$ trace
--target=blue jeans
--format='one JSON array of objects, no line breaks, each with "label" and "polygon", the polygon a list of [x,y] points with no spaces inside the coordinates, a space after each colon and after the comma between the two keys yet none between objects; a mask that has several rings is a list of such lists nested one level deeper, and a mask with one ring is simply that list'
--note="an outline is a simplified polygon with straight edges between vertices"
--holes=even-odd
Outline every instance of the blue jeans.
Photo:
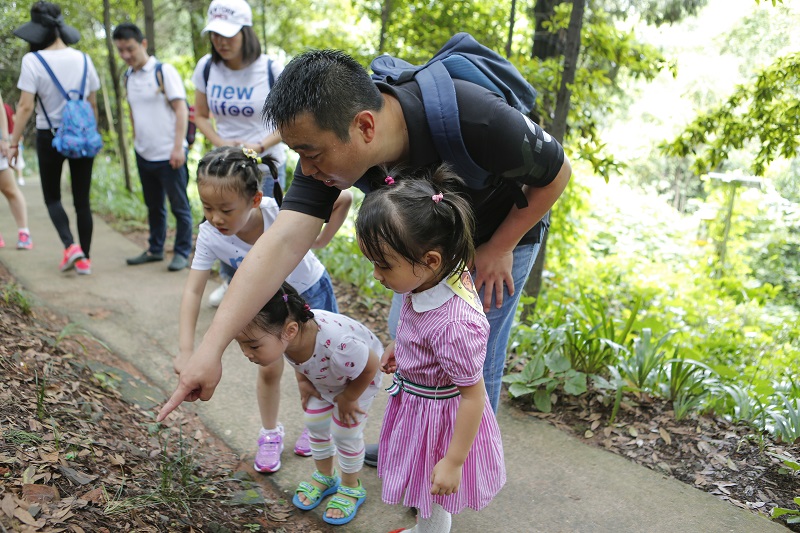
[{"label": "blue jeans", "polygon": [[[504,284],[504,299],[501,308],[495,308],[495,299],[493,295],[490,310],[486,315],[490,326],[486,357],[484,363],[484,378],[485,384],[492,409],[496,412],[498,407],[507,352],[508,343],[516,309],[518,304],[526,281],[534,263],[540,247],[539,243],[516,246],[513,255],[512,277],[514,281],[515,291],[514,296],[509,296],[508,289]],[[397,328],[402,301],[402,295],[395,294],[393,298],[389,316],[388,325],[390,334],[393,339]],[[482,301],[485,287],[478,291]]]},{"label": "blue jeans", "polygon": [[153,254],[163,254],[164,250],[167,230],[167,213],[165,203],[165,198],[169,198],[170,208],[176,220],[176,232],[174,248],[174,253],[188,258],[192,250],[192,215],[187,193],[188,171],[185,165],[175,169],[170,166],[169,161],[147,161],[136,153],[136,159],[145,203],[148,209],[148,219],[150,232],[149,243],[149,252]]},{"label": "blue jeans", "polygon": [[[339,312],[337,303],[329,273],[325,270],[322,276],[319,280],[300,295],[312,309],[320,309],[336,313]],[[220,266],[226,268],[224,273],[221,267],[220,274],[228,283],[232,278],[236,271],[226,263],[220,262]],[[230,278],[224,276],[230,271]]]},{"label": "blue jeans", "polygon": [[339,312],[337,303],[332,284],[331,278],[326,270],[318,281],[301,294],[303,298],[312,309],[321,309],[335,313]]}]

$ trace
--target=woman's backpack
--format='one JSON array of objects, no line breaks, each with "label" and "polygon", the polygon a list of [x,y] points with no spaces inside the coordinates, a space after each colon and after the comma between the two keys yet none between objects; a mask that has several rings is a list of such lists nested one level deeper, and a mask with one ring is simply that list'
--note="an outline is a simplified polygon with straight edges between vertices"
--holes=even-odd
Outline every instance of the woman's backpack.
[{"label": "woman's backpack", "polygon": [[84,70],[80,90],[71,90],[70,93],[74,92],[78,94],[78,99],[72,99],[67,91],[66,92],[45,60],[37,51],[33,53],[41,62],[51,78],[54,84],[67,101],[62,114],[62,123],[58,129],[54,129],[40,98],[39,102],[54,136],[52,146],[61,154],[70,159],[94,157],[103,148],[103,141],[97,130],[97,125],[94,113],[90,103],[84,98],[88,69],[88,60],[84,53]]}]

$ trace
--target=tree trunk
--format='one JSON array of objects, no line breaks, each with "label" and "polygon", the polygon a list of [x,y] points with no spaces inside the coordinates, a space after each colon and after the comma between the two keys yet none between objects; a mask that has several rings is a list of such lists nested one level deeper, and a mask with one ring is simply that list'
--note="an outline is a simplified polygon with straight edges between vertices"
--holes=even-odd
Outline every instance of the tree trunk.
[{"label": "tree trunk", "polygon": [[389,21],[391,13],[392,4],[392,0],[383,0],[381,15],[381,24],[379,42],[378,51],[378,55],[384,54]]},{"label": "tree trunk", "polygon": [[507,59],[511,57],[512,50],[513,30],[514,32],[516,9],[516,0],[512,0],[510,13],[509,20],[509,28],[507,41],[505,51]]},{"label": "tree trunk", "polygon": [[566,135],[567,119],[569,109],[572,89],[570,87],[574,81],[580,47],[582,24],[585,10],[586,0],[574,0],[567,35],[564,59],[564,66],[556,106],[553,124],[548,132],[562,144]]},{"label": "tree trunk", "polygon": [[[120,159],[123,169],[126,189],[132,192],[132,185],[128,159],[127,143],[125,138],[124,115],[121,91],[119,80],[119,74],[115,60],[116,54],[112,40],[112,36],[110,6],[109,0],[103,0],[104,20],[108,58],[109,70],[115,98],[116,108],[116,120],[113,122],[117,137]],[[108,95],[106,92],[102,97],[107,100]]]},{"label": "tree trunk", "polygon": [[262,36],[261,34],[262,42],[266,47],[267,41],[266,34],[267,4],[267,0],[262,0],[261,5],[261,13],[262,17],[261,24]]},{"label": "tree trunk", "polygon": [[[574,0],[567,35],[564,59],[564,67],[557,99],[553,123],[550,127],[549,132],[562,146],[566,132],[567,118],[570,105],[571,91],[569,87],[574,81],[580,47],[580,39],[586,0]],[[537,299],[541,288],[542,278],[546,257],[546,238],[545,238],[525,286],[525,293]],[[522,314],[527,317],[531,315],[535,309],[536,301],[532,305],[525,308]]]},{"label": "tree trunk", "polygon": [[145,36],[148,42],[147,51],[149,55],[154,56],[156,52],[155,41],[155,31],[154,27],[155,21],[155,15],[154,11],[153,0],[141,0],[144,9],[145,31]]},{"label": "tree trunk", "polygon": [[539,251],[531,271],[524,287],[524,293],[535,298],[532,304],[524,305],[521,320],[524,323],[529,323],[534,313],[541,289],[545,264],[547,239],[550,232],[546,232],[542,239]]},{"label": "tree trunk", "polygon": [[537,0],[533,10],[533,14],[535,21],[535,29],[533,37],[532,50],[531,57],[543,59],[560,55],[560,48],[557,35],[544,28],[544,23],[552,17],[555,7],[564,1],[562,0]]},{"label": "tree trunk", "polygon": [[203,37],[201,33],[205,18],[204,12],[200,3],[195,0],[190,0],[188,3],[193,56],[196,65],[207,52],[208,48],[208,39]]}]

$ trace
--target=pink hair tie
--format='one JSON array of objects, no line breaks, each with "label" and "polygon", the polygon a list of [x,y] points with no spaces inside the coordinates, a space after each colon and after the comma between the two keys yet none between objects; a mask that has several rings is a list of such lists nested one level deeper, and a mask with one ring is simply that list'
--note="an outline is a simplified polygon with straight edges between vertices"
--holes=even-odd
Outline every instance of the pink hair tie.
[{"label": "pink hair tie", "polygon": [[443,193],[440,192],[440,193],[432,195],[432,199],[437,205],[443,198]]},{"label": "pink hair tie", "polygon": [[387,176],[384,181],[385,181],[386,185],[390,186],[394,184],[395,182],[395,181],[392,176]]},{"label": "pink hair tie", "polygon": [[311,308],[310,307],[308,304],[305,304],[303,309],[307,312],[310,311]]},{"label": "pink hair tie", "polygon": [[288,303],[288,294],[283,294],[282,297],[283,301],[287,303]]}]

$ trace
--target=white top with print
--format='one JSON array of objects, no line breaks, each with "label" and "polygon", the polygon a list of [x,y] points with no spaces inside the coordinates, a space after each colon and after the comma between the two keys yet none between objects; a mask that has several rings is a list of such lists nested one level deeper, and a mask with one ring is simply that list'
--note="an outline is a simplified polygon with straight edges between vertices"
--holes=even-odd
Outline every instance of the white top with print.
[{"label": "white top with print", "polygon": [[[217,133],[224,139],[236,139],[252,143],[258,143],[274,130],[267,128],[261,116],[261,112],[270,89],[267,72],[268,58],[263,54],[254,62],[241,70],[231,70],[221,61],[213,63],[209,73],[208,84],[204,83],[203,74],[206,63],[212,59],[209,53],[199,61],[195,69],[192,79],[197,91],[206,95],[209,112],[216,122]],[[279,167],[286,161],[286,144],[280,143],[260,155],[266,154],[275,158]],[[271,63],[275,81],[283,70],[283,65],[273,59]]]},{"label": "white top with print", "polygon": [[[346,316],[322,310],[313,309],[315,320],[319,327],[313,357],[304,363],[298,364],[287,358],[288,362],[299,372],[308,378],[323,398],[330,403],[334,403],[334,398],[343,391],[348,383],[361,375],[367,363],[370,351],[374,352],[380,357],[383,353],[383,345],[369,329],[359,322]],[[361,397],[361,400],[373,398],[380,388],[382,376],[379,368],[372,381]]]}]

